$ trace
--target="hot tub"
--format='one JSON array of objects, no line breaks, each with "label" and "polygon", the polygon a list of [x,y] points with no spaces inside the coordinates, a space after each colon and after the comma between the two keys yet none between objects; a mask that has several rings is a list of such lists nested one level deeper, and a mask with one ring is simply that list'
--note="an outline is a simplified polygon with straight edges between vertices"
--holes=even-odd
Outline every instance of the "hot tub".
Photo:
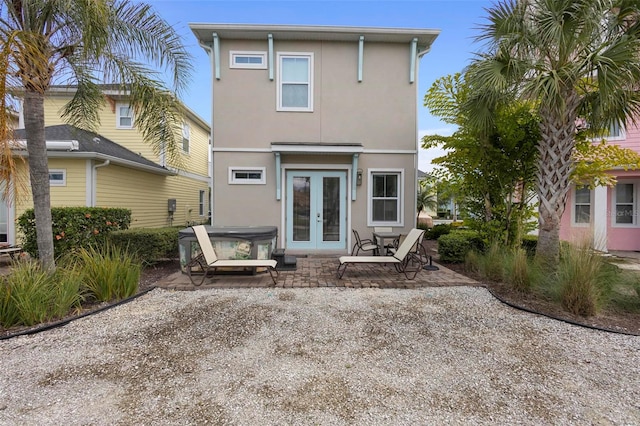
[{"label": "hot tub", "polygon": [[[223,259],[271,259],[273,249],[277,246],[277,227],[273,226],[218,227],[210,226],[206,226],[208,234],[218,258]],[[182,272],[186,272],[186,265],[201,252],[193,229],[189,227],[179,231],[179,243],[180,263]]]}]

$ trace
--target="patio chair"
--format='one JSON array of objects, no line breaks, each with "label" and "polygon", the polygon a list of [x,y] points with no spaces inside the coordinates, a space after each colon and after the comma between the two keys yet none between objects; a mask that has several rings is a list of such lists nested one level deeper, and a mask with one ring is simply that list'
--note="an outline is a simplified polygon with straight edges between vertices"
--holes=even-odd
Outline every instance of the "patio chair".
[{"label": "patio chair", "polygon": [[[424,233],[424,230],[416,229],[412,229],[398,248],[393,256],[342,256],[338,259],[340,263],[338,267],[337,274],[338,279],[342,278],[347,268],[350,264],[385,264],[389,263],[394,264],[395,268],[398,273],[403,273],[408,280],[413,280],[422,268],[426,261],[419,251],[420,245],[416,244]],[[414,246],[419,247],[414,250]],[[410,276],[411,271],[414,274]]]},{"label": "patio chair", "polygon": [[378,245],[374,243],[371,239],[361,239],[357,230],[353,229],[352,230],[356,241],[351,251],[352,255],[357,256],[360,251],[372,251],[373,254],[377,254],[378,250]]},{"label": "patio chair", "polygon": [[[218,259],[206,229],[204,225],[192,226],[202,253],[188,263],[186,269],[189,276],[193,284],[197,286],[202,284],[209,271],[215,274],[215,269],[224,267],[239,268],[252,268],[263,267],[267,269],[275,286],[277,283],[278,272],[276,269],[277,261],[272,259]],[[197,279],[192,272],[193,268],[200,268],[202,271],[201,279]]]}]

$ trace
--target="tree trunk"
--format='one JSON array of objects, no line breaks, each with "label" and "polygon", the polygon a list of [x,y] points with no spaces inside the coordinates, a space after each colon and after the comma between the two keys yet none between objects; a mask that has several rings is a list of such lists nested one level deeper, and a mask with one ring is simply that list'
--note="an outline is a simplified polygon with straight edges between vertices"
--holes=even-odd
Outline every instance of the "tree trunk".
[{"label": "tree trunk", "polygon": [[37,240],[38,256],[44,268],[50,270],[55,270],[50,194],[48,162],[45,137],[44,108],[44,98],[43,94],[27,90],[24,101],[24,120],[27,143],[28,158],[31,188],[34,206]]},{"label": "tree trunk", "polygon": [[570,184],[570,177],[574,166],[572,154],[575,144],[575,118],[574,109],[570,108],[568,113],[561,116],[548,110],[541,110],[541,128],[542,140],[539,146],[540,157],[537,174],[537,192],[539,199],[539,232],[536,256],[546,262],[555,270],[559,262],[560,248],[559,234],[561,218],[564,212]]}]

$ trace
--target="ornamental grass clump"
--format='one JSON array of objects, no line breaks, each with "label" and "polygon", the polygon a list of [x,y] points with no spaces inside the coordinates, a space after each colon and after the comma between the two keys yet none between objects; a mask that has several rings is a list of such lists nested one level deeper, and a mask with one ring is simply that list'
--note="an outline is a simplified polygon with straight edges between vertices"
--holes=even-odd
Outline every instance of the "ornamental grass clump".
[{"label": "ornamental grass clump", "polygon": [[74,253],[74,267],[82,281],[82,288],[88,299],[101,302],[122,299],[132,296],[137,293],[141,270],[141,264],[124,249],[108,243],[99,248],[93,247],[77,249]]},{"label": "ornamental grass clump", "polygon": [[4,327],[19,325],[30,326],[49,321],[65,316],[74,308],[79,308],[82,301],[79,278],[73,272],[59,267],[54,273],[44,270],[38,262],[17,262],[13,265],[11,274],[4,278],[0,284],[0,321]]},{"label": "ornamental grass clump", "polygon": [[557,275],[561,303],[565,309],[574,314],[586,317],[595,315],[606,302],[611,292],[611,268],[607,268],[602,256],[589,247],[588,243],[576,245],[565,245],[562,249],[560,263]]},{"label": "ornamental grass clump", "polygon": [[515,290],[519,292],[526,293],[531,292],[534,287],[541,279],[541,272],[534,259],[530,258],[526,249],[522,248],[516,248],[510,253],[505,264],[505,279],[511,286]]}]

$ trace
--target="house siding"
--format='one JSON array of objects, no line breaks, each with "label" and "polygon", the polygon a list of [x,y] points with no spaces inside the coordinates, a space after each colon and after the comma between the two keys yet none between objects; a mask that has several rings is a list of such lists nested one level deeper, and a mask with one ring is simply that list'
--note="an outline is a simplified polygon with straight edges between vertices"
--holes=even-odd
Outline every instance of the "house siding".
[{"label": "house siding", "polygon": [[[566,209],[561,220],[560,238],[563,240],[577,242],[593,238],[595,247],[607,251],[613,250],[630,251],[640,251],[640,221],[638,217],[635,218],[635,224],[621,225],[615,223],[616,219],[614,200],[615,186],[599,189],[605,193],[606,206],[597,205],[592,202],[591,215],[591,223],[587,225],[576,225],[573,221],[573,217],[575,186],[572,186],[567,199]],[[608,172],[615,176],[619,184],[630,183],[636,184],[635,201],[635,211],[636,217],[640,209],[640,170],[612,170]],[[625,136],[623,140],[611,140],[606,143],[617,145],[640,153],[640,129],[629,122],[626,127]],[[597,229],[594,225],[594,219],[605,225]],[[595,195],[592,191],[592,201]]]},{"label": "house siding", "polygon": [[[199,191],[204,190],[208,197],[208,183],[204,181],[198,181],[182,176],[165,177],[123,167],[109,166],[99,168],[97,172],[97,196],[96,205],[100,207],[116,207],[132,209],[132,220],[131,227],[158,227],[174,225],[185,225],[189,222],[203,223],[207,218],[206,214],[208,210],[208,199],[205,208],[205,216],[199,216]],[[170,221],[167,203],[169,198],[175,198],[177,209]]]}]

